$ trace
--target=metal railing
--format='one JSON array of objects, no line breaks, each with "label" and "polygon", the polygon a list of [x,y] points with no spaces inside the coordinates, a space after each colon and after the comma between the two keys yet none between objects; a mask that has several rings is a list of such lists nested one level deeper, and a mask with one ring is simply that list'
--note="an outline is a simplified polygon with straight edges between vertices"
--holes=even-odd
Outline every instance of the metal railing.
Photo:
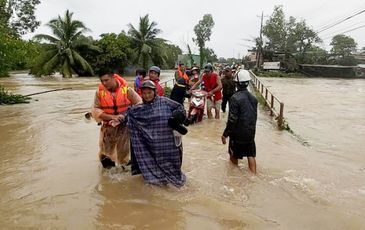
[{"label": "metal railing", "polygon": [[[283,128],[284,122],[284,115],[283,117],[284,109],[284,103],[279,100],[277,96],[276,96],[266,87],[264,85],[252,71],[250,69],[250,73],[252,80],[252,82],[254,87],[261,95],[264,98],[267,105],[270,109],[270,115],[276,117],[279,128]],[[278,106],[279,104],[279,108],[278,110]]]},{"label": "metal railing", "polygon": [[175,83],[175,78],[174,78],[167,80],[160,83],[160,85],[164,85],[164,87],[168,87],[168,83],[172,81],[172,83],[171,87],[173,87]]}]

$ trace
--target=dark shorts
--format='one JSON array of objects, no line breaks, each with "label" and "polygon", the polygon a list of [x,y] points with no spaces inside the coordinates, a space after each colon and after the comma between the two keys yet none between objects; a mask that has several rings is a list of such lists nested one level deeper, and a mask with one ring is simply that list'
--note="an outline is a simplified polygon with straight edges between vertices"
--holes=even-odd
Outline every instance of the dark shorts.
[{"label": "dark shorts", "polygon": [[237,143],[230,139],[228,149],[229,154],[233,155],[233,157],[237,159],[241,159],[244,157],[256,157],[256,146],[254,141],[250,143],[244,144]]}]

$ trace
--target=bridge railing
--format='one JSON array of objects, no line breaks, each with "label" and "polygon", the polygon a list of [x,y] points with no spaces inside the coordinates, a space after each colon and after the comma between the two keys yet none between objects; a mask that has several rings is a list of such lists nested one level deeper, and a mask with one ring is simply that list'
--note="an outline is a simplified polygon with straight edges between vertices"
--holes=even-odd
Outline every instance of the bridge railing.
[{"label": "bridge railing", "polygon": [[[169,86],[173,87],[175,83],[175,78],[171,78],[173,79],[169,79],[161,82],[160,85],[164,85],[164,87],[168,87]],[[168,84],[171,82],[172,82],[172,84]]]},{"label": "bridge railing", "polygon": [[279,128],[283,128],[284,122],[284,103],[279,100],[278,97],[273,94],[258,78],[251,70],[249,71],[251,76],[253,85],[255,88],[261,95],[264,98],[267,105],[270,109],[270,115],[275,117],[277,121]]}]

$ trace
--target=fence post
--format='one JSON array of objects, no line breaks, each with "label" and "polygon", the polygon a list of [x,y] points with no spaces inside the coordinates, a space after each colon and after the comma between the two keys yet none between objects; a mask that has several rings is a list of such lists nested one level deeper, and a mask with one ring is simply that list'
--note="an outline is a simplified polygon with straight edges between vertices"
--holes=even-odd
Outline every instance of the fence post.
[{"label": "fence post", "polygon": [[273,111],[274,105],[274,96],[275,95],[271,94],[271,104],[270,115],[273,116],[274,115]]},{"label": "fence post", "polygon": [[284,107],[284,103],[280,103],[280,113],[278,119],[278,124],[279,128],[282,128],[283,126],[283,115]]},{"label": "fence post", "polygon": [[[270,114],[272,116],[277,116],[276,118],[279,129],[283,129],[284,123],[284,103],[280,102],[280,100],[273,95],[264,85],[257,77],[256,75],[251,72],[254,85],[257,91],[260,93],[261,97],[263,97],[265,98],[265,102],[267,106],[270,106]],[[280,105],[280,111],[279,114],[275,108],[274,110],[275,101],[276,99]],[[269,94],[270,92],[270,97],[271,101],[268,102]],[[265,97],[264,94],[264,90],[265,92]]]},{"label": "fence post", "polygon": [[268,97],[268,91],[266,87],[265,89],[265,97],[266,101]]}]

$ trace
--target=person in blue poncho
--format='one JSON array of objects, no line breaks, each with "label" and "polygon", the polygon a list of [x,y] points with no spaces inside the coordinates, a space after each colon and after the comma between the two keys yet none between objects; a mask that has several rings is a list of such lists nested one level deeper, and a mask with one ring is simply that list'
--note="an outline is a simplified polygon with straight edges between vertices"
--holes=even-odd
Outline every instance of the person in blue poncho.
[{"label": "person in blue poncho", "polygon": [[129,109],[127,119],[127,125],[130,131],[132,152],[131,156],[132,160],[132,175],[141,174],[146,182],[155,185],[164,185],[171,184],[177,187],[183,186],[186,180],[185,176],[181,170],[183,150],[182,152],[181,134],[184,135],[187,133],[187,129],[182,125],[186,119],[184,107],[180,104],[168,98],[162,96],[158,96],[156,92],[156,86],[152,81],[148,80],[142,83],[141,88],[143,104],[134,107]]}]

